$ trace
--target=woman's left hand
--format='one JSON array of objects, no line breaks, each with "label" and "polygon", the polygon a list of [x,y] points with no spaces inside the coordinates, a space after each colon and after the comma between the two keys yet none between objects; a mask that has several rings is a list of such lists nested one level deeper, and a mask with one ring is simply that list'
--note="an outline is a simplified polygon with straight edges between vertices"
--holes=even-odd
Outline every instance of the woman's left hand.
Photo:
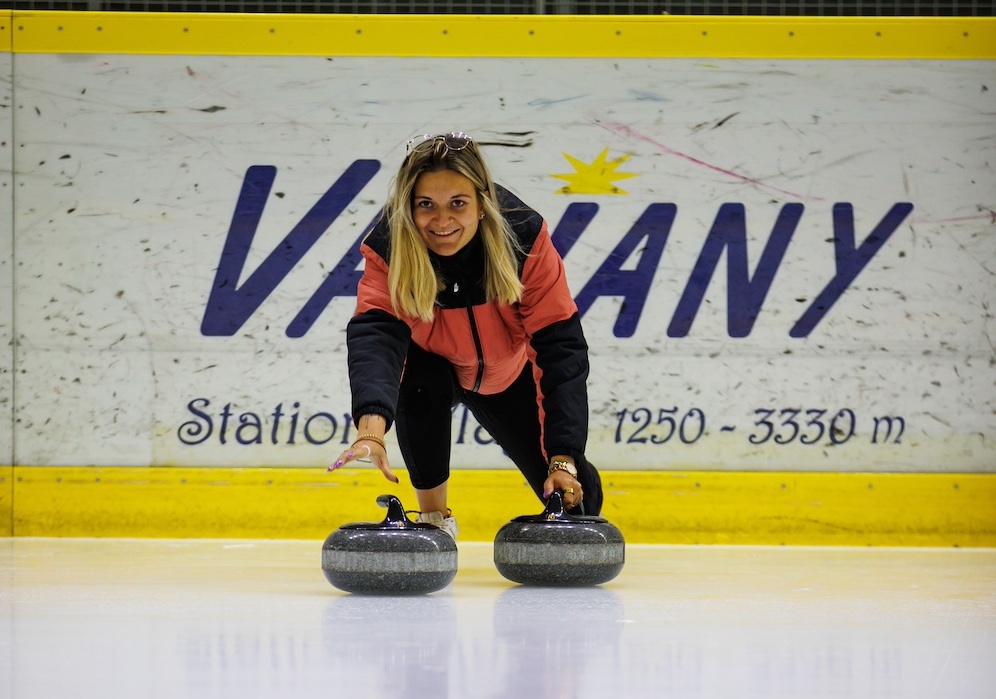
[{"label": "woman's left hand", "polygon": [[564,504],[567,509],[572,509],[581,503],[583,499],[583,490],[579,481],[565,471],[557,470],[548,476],[544,484],[544,499],[548,499],[552,495],[555,490],[561,490],[564,494]]},{"label": "woman's left hand", "polygon": [[360,438],[350,448],[346,450],[326,469],[331,472],[340,468],[352,461],[368,461],[374,464],[390,482],[399,483],[399,479],[392,471],[388,460],[388,456],[380,438],[376,440]]}]

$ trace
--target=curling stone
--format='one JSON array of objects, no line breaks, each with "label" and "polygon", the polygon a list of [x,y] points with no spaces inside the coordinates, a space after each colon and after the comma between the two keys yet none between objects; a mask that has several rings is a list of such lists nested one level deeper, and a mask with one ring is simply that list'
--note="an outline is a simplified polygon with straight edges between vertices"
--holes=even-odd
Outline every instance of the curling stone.
[{"label": "curling stone", "polygon": [[538,515],[517,517],[502,527],[497,534],[494,544],[494,562],[501,575],[511,581],[527,585],[556,586],[564,587],[597,585],[610,581],[620,573],[624,565],[625,545],[621,532],[604,518],[596,516],[578,516],[567,514],[564,504],[562,491],[555,491],[548,501],[544,512]]},{"label": "curling stone", "polygon": [[334,587],[347,592],[363,594],[411,595],[434,592],[446,587],[455,577],[457,569],[457,551],[454,539],[443,530],[431,524],[412,522],[406,515],[400,500],[392,495],[380,495],[376,502],[388,510],[386,518],[380,523],[347,523],[328,536],[323,545],[322,566],[326,578]]}]

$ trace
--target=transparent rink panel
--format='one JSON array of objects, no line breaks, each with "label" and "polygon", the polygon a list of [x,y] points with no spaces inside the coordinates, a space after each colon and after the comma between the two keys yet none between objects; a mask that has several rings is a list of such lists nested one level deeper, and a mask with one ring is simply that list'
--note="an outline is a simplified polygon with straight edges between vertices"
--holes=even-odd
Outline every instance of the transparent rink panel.
[{"label": "transparent rink panel", "polygon": [[996,549],[963,549],[628,546],[623,573],[604,586],[583,588],[526,587],[507,582],[494,567],[491,544],[459,544],[459,574],[442,592],[418,596],[364,596],[342,593],[325,581],[319,541],[56,539],[13,538],[0,541],[0,695],[17,699],[64,697],[253,697],[460,698],[813,697],[980,698],[996,696]]}]

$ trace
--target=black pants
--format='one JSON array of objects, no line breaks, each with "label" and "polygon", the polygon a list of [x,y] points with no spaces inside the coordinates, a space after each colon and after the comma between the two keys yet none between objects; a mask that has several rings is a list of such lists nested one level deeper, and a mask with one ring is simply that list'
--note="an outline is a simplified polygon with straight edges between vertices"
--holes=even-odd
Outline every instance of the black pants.
[{"label": "black pants", "polygon": [[[395,425],[397,439],[414,487],[423,491],[439,486],[449,479],[451,447],[452,408],[460,403],[465,403],[476,419],[490,434],[516,465],[542,502],[544,483],[548,476],[548,463],[542,452],[536,388],[529,362],[511,387],[499,394],[483,395],[465,390],[458,384],[452,366],[443,357],[425,351],[412,342],[409,350],[399,396]],[[592,464],[583,458],[576,464],[584,494],[583,514],[596,515],[600,513],[603,499],[600,476]],[[574,514],[582,512],[581,508],[575,508]]]}]

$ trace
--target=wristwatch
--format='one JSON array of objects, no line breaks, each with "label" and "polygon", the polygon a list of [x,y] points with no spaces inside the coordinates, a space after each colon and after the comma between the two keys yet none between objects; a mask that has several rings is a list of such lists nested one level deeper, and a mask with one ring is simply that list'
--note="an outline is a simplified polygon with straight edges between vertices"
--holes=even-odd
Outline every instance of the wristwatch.
[{"label": "wristwatch", "polygon": [[548,475],[552,475],[556,471],[564,471],[573,477],[577,479],[578,471],[574,464],[562,459],[555,459],[550,462],[550,465],[548,471]]}]

